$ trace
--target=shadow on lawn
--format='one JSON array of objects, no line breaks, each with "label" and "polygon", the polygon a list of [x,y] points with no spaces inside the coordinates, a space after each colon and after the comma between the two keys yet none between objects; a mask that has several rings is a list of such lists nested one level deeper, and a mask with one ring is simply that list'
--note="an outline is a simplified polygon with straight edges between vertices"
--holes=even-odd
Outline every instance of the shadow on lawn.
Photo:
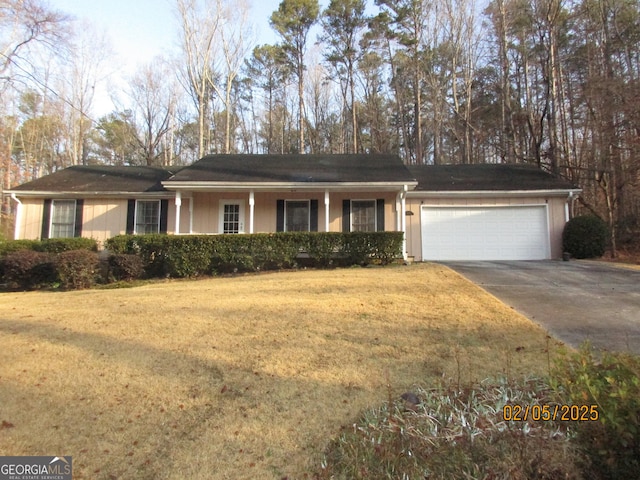
[{"label": "shadow on lawn", "polygon": [[[362,360],[352,365],[345,361],[339,369],[363,371],[362,385],[322,376],[325,361],[311,362],[300,372],[286,376],[273,373],[248,357],[240,366],[222,358],[180,352],[106,334],[80,332],[50,324],[6,319],[0,322],[0,332],[34,341],[37,355],[49,345],[83,350],[98,362],[76,365],[73,372],[56,372],[64,378],[61,389],[48,390],[46,385],[9,381],[3,373],[2,394],[7,400],[2,416],[28,408],[32,413],[25,426],[18,421],[8,434],[16,449],[5,454],[48,454],[60,452],[74,456],[75,478],[210,478],[215,464],[214,478],[301,478],[313,467],[307,462],[318,459],[327,442],[346,424],[357,418],[361,411],[399,394],[413,382],[423,382],[445,375],[463,382],[480,380],[477,376],[486,369],[487,350],[498,349],[505,359],[505,370],[514,372],[544,352],[545,340],[510,345],[509,338],[517,338],[522,327],[502,328],[500,332],[486,331],[474,341],[456,326],[439,326],[436,337],[414,326],[406,327],[406,345],[392,343],[380,335],[367,344],[353,332],[335,332],[331,343],[341,342],[340,349],[358,349]],[[287,354],[290,340],[283,338],[279,347]],[[419,335],[421,348],[406,348]],[[458,346],[441,343],[448,338],[459,338]],[[92,378],[76,378],[72,375],[88,371]],[[260,356],[260,343],[256,343],[254,355]],[[333,355],[327,349],[317,355]],[[265,351],[266,366],[272,365]],[[39,372],[49,367],[38,365]]]}]

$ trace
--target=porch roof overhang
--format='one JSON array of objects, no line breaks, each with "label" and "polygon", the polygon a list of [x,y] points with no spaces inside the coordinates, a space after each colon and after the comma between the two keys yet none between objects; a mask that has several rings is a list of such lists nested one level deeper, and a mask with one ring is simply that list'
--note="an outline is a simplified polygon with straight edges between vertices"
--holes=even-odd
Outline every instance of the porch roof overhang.
[{"label": "porch roof overhang", "polygon": [[397,192],[414,189],[418,182],[292,182],[264,182],[259,183],[247,182],[235,182],[187,181],[183,182],[177,181],[167,181],[161,183],[165,189],[173,191],[206,192],[281,192],[291,192],[300,191],[309,192],[313,191],[346,192],[362,192],[366,191],[387,192]]}]

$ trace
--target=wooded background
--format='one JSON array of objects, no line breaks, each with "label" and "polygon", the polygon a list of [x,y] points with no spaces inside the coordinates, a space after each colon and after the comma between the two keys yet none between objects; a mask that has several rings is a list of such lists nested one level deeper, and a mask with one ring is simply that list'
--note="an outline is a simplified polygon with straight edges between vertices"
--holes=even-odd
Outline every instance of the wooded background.
[{"label": "wooded background", "polygon": [[[75,164],[148,165],[188,165],[207,153],[395,153],[409,164],[531,163],[570,180],[584,190],[577,210],[595,213],[610,224],[613,249],[633,243],[640,228],[639,142],[640,136],[640,2],[636,0],[494,0],[482,4],[471,0],[331,0],[324,10],[316,0],[283,0],[269,20],[280,41],[272,45],[257,45],[251,34],[251,8],[238,0],[175,0],[174,15],[180,47],[141,66],[113,95],[117,108],[105,115],[95,115],[95,86],[109,75],[109,46],[104,37],[40,0],[0,0],[0,161],[3,189]],[[4,225],[13,205],[6,197],[3,202]]]}]

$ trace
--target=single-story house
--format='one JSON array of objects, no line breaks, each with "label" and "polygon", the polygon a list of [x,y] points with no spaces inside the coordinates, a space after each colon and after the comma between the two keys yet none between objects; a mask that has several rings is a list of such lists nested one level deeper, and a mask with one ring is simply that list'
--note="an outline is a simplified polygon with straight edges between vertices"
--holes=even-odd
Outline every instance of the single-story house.
[{"label": "single-story house", "polygon": [[189,166],[171,168],[131,166],[74,166],[8,190],[16,204],[15,239],[81,236],[94,238],[101,242],[118,234],[166,233],[171,234],[233,234],[286,231],[402,231],[406,233],[405,255],[418,260],[454,260],[545,259],[562,257],[561,235],[569,214],[569,204],[580,191],[568,182],[532,166],[498,164],[474,165],[407,166],[395,155],[209,155]]}]

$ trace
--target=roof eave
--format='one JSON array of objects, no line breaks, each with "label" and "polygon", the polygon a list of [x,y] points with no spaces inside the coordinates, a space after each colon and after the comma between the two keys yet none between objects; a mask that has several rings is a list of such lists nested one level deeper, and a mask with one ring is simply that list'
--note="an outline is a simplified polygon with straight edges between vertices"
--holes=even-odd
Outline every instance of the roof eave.
[{"label": "roof eave", "polygon": [[5,194],[14,195],[17,197],[36,197],[59,198],[104,198],[108,197],[121,198],[141,197],[158,198],[173,198],[175,193],[168,191],[140,192],[141,191],[105,191],[107,192],[93,191],[82,192],[76,191],[45,191],[9,190],[5,190]]},{"label": "roof eave", "polygon": [[417,181],[371,182],[262,182],[258,183],[254,182],[218,182],[196,181],[168,181],[162,183],[163,187],[172,190],[182,190],[216,192],[217,191],[296,191],[315,191],[319,190],[338,191],[368,191],[372,190],[385,191],[396,191],[403,190],[405,186],[409,189],[415,188]]},{"label": "roof eave", "polygon": [[554,196],[565,197],[571,195],[579,195],[583,189],[523,189],[524,190],[434,190],[415,190],[407,192],[407,197],[427,197],[431,198],[448,197],[520,197],[543,196]]}]

